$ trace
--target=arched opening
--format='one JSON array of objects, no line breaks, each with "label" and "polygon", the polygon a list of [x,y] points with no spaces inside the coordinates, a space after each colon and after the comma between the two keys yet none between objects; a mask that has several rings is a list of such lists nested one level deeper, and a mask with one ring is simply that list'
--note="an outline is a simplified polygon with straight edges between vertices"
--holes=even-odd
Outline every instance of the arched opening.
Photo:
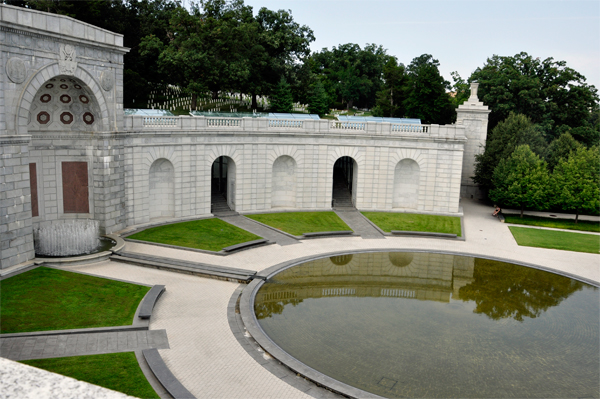
[{"label": "arched opening", "polygon": [[216,213],[230,211],[234,211],[236,202],[235,194],[236,192],[236,166],[234,161],[230,157],[224,156],[219,156],[213,163],[211,169],[211,212]]},{"label": "arched opening", "polygon": [[175,204],[174,181],[174,168],[171,162],[166,159],[162,158],[155,161],[151,166],[149,172],[149,214],[151,219],[175,216]]},{"label": "arched opening", "polygon": [[413,260],[413,253],[403,252],[390,252],[388,256],[391,263],[393,265],[397,267],[405,267],[411,264]]},{"label": "arched opening", "polygon": [[418,164],[412,159],[403,159],[396,165],[394,175],[393,208],[398,208],[417,209],[418,205],[418,195],[420,175],[420,169]]},{"label": "arched opening", "polygon": [[275,160],[272,169],[272,199],[271,204],[272,208],[282,207],[293,208],[296,206],[296,162],[291,156],[281,156]]},{"label": "arched opening", "polygon": [[343,156],[336,161],[333,168],[332,207],[355,207],[356,202],[358,167],[356,161],[352,158],[347,156]]},{"label": "arched opening", "polygon": [[343,255],[333,256],[329,258],[332,263],[338,266],[342,266],[346,265],[351,262],[353,258],[353,254],[345,254],[347,255]]}]

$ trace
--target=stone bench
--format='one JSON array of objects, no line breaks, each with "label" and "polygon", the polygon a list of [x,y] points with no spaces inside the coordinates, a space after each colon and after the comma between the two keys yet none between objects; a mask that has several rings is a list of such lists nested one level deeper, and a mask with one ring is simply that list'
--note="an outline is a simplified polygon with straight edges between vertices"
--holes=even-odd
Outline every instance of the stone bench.
[{"label": "stone bench", "polygon": [[153,309],[157,301],[162,294],[165,290],[165,285],[154,285],[148,292],[143,299],[140,306],[140,310],[137,316],[142,319],[148,319],[151,317]]},{"label": "stone bench", "polygon": [[145,349],[141,351],[148,365],[155,376],[168,393],[175,399],[195,399],[195,396],[190,393],[178,380],[167,367],[159,353],[158,350],[153,348],[154,349]]},{"label": "stone bench", "polygon": [[304,233],[302,237],[309,238],[322,237],[333,236],[346,235],[350,235],[354,233],[354,232],[350,230],[351,231],[332,231],[318,232]]},{"label": "stone bench", "polygon": [[249,247],[268,243],[268,239],[257,239],[259,240],[255,240],[229,246],[222,249],[225,252],[230,252]]},{"label": "stone bench", "polygon": [[393,230],[390,232],[394,235],[399,235],[422,236],[427,237],[446,238],[457,238],[457,234],[441,233],[431,232],[409,231],[403,231]]}]

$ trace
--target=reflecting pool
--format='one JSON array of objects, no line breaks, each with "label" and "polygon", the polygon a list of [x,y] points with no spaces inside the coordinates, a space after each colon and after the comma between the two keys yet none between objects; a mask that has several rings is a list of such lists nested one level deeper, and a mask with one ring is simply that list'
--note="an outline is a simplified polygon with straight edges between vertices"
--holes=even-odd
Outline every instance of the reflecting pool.
[{"label": "reflecting pool", "polygon": [[600,397],[600,291],[595,287],[566,277],[535,269],[497,261],[453,255],[426,253],[375,252],[322,258],[286,269],[269,279],[256,294],[254,308],[257,319],[264,332],[283,350],[315,370],[357,388],[385,397],[551,398]]}]

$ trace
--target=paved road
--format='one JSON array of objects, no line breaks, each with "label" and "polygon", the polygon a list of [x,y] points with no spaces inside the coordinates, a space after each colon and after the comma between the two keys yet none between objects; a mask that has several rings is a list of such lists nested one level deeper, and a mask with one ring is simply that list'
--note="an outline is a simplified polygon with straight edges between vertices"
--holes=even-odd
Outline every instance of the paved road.
[{"label": "paved road", "polygon": [[[71,269],[149,284],[164,284],[168,288],[155,307],[150,326],[152,330],[165,329],[168,333],[170,349],[159,350],[166,364],[183,385],[199,398],[309,398],[306,394],[288,384],[266,370],[241,347],[230,330],[227,318],[227,304],[238,284],[112,262],[103,262],[94,264],[75,266]],[[409,237],[388,237],[378,240],[367,240],[360,237],[344,238],[327,238],[302,241],[297,245],[271,245],[240,252],[226,257],[128,242],[125,250],[212,264],[256,270],[261,270],[282,262],[300,257],[338,251],[376,248],[417,249],[476,254],[529,263],[577,275],[600,282],[600,255],[518,246],[506,225],[491,216],[492,208],[470,201],[463,201],[465,241]]]}]

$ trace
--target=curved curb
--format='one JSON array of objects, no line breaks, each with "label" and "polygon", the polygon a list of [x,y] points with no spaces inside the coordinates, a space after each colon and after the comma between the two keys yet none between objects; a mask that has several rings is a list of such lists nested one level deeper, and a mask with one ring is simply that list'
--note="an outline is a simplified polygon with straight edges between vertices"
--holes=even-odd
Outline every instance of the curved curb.
[{"label": "curved curb", "polygon": [[160,383],[171,396],[175,399],[197,399],[194,395],[190,393],[172,373],[164,362],[157,349],[153,348],[154,349],[146,349],[142,350],[143,356],[152,372]]},{"label": "curved curb", "polygon": [[284,270],[308,261],[327,257],[361,253],[386,252],[409,252],[432,253],[463,256],[501,261],[549,272],[578,280],[596,287],[600,287],[600,283],[584,278],[542,266],[501,258],[470,254],[459,252],[420,250],[401,248],[381,249],[346,251],[340,251],[304,257],[284,262],[261,271],[256,277],[241,293],[239,307],[240,314],[244,327],[256,342],[269,354],[293,371],[315,383],[335,392],[351,398],[380,398],[380,396],[361,390],[341,382],[319,372],[298,360],[279,347],[264,331],[258,322],[254,313],[254,300],[258,291],[268,278]]},{"label": "curved curb", "polygon": [[105,260],[114,252],[123,248],[125,244],[124,240],[113,234],[109,234],[102,236],[115,242],[115,245],[108,250],[92,254],[73,257],[51,258],[36,258],[33,260],[37,265],[58,266],[66,266],[79,265],[89,263],[93,263]]}]

